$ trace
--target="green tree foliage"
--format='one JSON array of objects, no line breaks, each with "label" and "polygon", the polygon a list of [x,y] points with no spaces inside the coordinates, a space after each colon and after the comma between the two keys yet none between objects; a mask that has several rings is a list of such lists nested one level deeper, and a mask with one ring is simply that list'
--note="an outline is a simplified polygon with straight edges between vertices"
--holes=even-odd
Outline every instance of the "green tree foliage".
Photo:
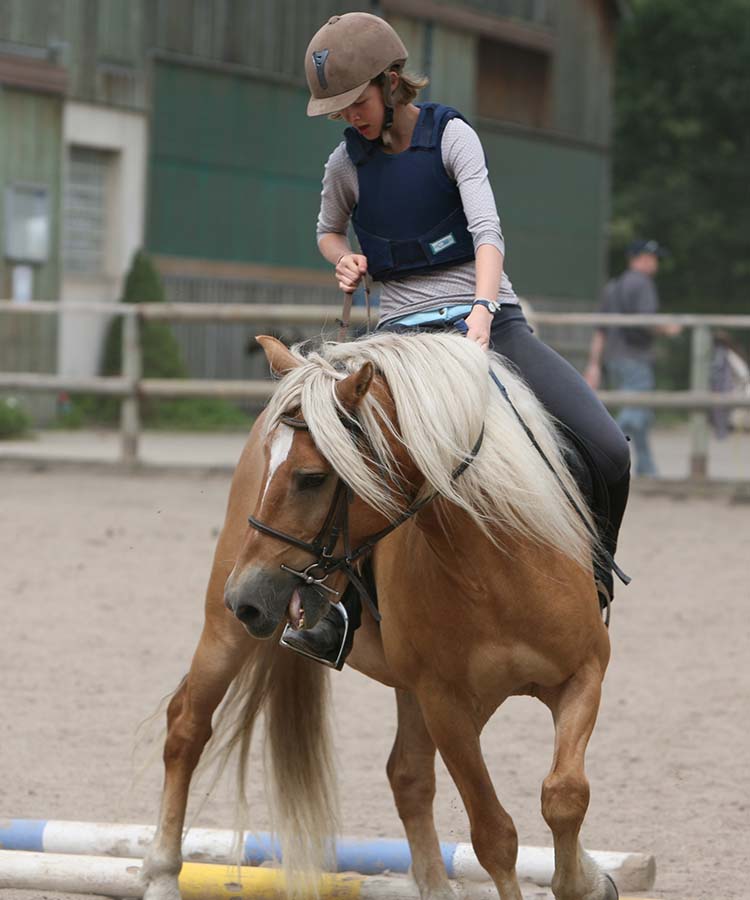
[{"label": "green tree foliage", "polygon": [[634,16],[623,24],[618,46],[614,172],[613,271],[622,269],[624,245],[635,237],[655,237],[670,248],[673,256],[664,263],[659,279],[664,306],[675,311],[746,312],[750,290],[750,0],[634,0]]},{"label": "green tree foliage", "polygon": [[[140,323],[143,370],[143,376],[149,378],[186,377],[186,370],[181,358],[179,346],[167,322],[145,320]],[[163,283],[152,262],[143,251],[138,251],[134,256],[125,284],[122,302],[133,303],[164,302],[165,298]],[[102,369],[104,375],[120,375],[122,363],[122,317],[117,317],[112,323],[106,340]]]}]

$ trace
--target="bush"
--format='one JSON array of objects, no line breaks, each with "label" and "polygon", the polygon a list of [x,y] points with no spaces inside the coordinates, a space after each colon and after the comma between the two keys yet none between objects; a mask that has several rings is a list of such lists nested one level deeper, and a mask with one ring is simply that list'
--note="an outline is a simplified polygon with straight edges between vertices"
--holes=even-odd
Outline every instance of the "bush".
[{"label": "bush", "polygon": [[29,416],[15,397],[7,397],[5,398],[0,398],[0,439],[8,439],[21,436],[29,431],[31,424]]},{"label": "bush", "polygon": [[[164,322],[147,320],[140,323],[140,336],[144,377],[157,378],[186,377],[187,372],[182,361],[179,346],[168,324]],[[135,255],[126,279],[122,303],[155,303],[164,302],[165,298],[163,283],[152,262],[142,251],[138,251]],[[113,322],[106,341],[102,369],[103,375],[119,375],[122,367],[122,317],[117,317]]]},{"label": "bush", "polygon": [[[219,398],[183,398],[171,400],[142,399],[140,406],[141,419],[149,427],[204,430],[215,428],[247,428],[252,420],[249,416],[232,403]],[[167,322],[142,320],[140,324],[140,342],[142,354],[142,374],[144,378],[185,378],[188,374],[181,356],[180,347]],[[125,283],[122,302],[129,303],[165,302],[165,290],[158,272],[146,253],[139,251],[134,255]],[[112,397],[78,395],[72,399],[68,412],[62,421],[75,427],[90,421],[115,425],[119,419],[120,402]],[[122,317],[117,316],[112,322],[106,337],[100,373],[109,376],[119,375],[122,370]]]}]

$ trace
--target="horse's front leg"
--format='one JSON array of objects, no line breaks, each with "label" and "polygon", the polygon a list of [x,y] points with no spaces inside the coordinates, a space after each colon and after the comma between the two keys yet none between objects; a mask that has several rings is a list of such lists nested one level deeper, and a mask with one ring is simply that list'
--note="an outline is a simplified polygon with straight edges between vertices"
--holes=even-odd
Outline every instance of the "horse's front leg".
[{"label": "horse's front leg", "polygon": [[579,834],[589,803],[589,787],[584,770],[585,751],[596,720],[600,699],[603,668],[599,660],[595,658],[589,661],[560,687],[540,691],[539,696],[551,710],[555,724],[555,750],[551,771],[543,783],[542,796],[542,813],[553,834],[555,854],[555,870],[551,886],[556,900],[616,900],[618,893],[613,881],[603,873],[580,845]]},{"label": "horse's front leg", "polygon": [[407,836],[412,856],[412,874],[418,886],[421,900],[454,900],[455,895],[449,883],[434,822],[433,805],[435,790],[435,778],[434,763],[436,747],[426,728],[420,706],[412,693],[397,688],[398,729],[387,767],[387,771],[397,808]]},{"label": "horse's front leg", "polygon": [[190,670],[170,702],[167,713],[168,729],[163,755],[165,774],[160,813],[156,834],[145,858],[141,876],[145,887],[144,900],[180,900],[178,878],[182,863],[182,834],[191,778],[204,747],[211,735],[211,721],[213,713],[225,694],[227,689],[252,650],[252,641],[237,622],[227,622],[225,629],[230,634],[218,634],[207,622],[195,653]]},{"label": "horse's front leg", "polygon": [[451,688],[438,683],[421,686],[418,696],[427,727],[460,793],[470,820],[472,844],[478,860],[488,873],[497,887],[501,900],[523,900],[515,869],[518,847],[517,833],[511,817],[499,802],[483,758],[480,743],[480,728],[468,711],[472,706],[470,698],[457,695]]}]

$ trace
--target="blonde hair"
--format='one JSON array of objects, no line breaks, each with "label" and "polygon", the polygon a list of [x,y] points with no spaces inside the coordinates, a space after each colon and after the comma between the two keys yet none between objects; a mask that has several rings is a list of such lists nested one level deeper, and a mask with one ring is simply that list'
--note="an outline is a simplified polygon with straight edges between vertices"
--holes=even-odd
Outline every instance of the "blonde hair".
[{"label": "blonde hair", "polygon": [[397,64],[390,67],[388,71],[395,71],[399,76],[399,82],[392,96],[394,101],[398,105],[406,105],[414,101],[421,90],[425,88],[429,83],[429,78],[425,75],[409,73],[402,70],[402,64]]}]

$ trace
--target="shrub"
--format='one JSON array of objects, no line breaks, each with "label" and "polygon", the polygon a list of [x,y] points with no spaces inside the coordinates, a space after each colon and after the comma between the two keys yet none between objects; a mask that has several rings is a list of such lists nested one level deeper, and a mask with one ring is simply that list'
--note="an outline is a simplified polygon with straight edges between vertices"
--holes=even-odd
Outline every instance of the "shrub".
[{"label": "shrub", "polygon": [[29,416],[15,397],[0,398],[0,439],[8,439],[20,436],[29,431],[31,424]]},{"label": "shrub", "polygon": [[[185,398],[166,400],[142,399],[140,406],[142,421],[152,427],[187,429],[202,429],[247,427],[251,419],[235,405],[221,398]],[[185,378],[188,374],[182,358],[179,345],[168,323],[159,321],[141,320],[140,325],[140,342],[142,354],[142,377],[147,378]],[[136,251],[125,281],[122,303],[157,303],[166,301],[164,287],[158,272],[148,256],[142,251]],[[113,398],[98,396],[81,395],[73,398],[71,412],[78,424],[82,420],[103,422],[113,424],[118,422],[120,403]],[[102,375],[115,376],[122,372],[122,337],[123,319],[119,316],[112,320],[105,342],[101,370]]]}]

